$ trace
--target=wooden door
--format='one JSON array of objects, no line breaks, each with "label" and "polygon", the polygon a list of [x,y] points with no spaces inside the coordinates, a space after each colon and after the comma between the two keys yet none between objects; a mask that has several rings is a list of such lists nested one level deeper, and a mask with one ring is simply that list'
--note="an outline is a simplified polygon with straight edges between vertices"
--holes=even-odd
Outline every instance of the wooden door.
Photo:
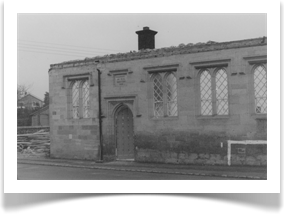
[{"label": "wooden door", "polygon": [[116,129],[117,155],[117,159],[134,159],[134,155],[133,134],[133,116],[131,111],[129,108],[125,107],[120,110],[119,111],[116,116]]}]

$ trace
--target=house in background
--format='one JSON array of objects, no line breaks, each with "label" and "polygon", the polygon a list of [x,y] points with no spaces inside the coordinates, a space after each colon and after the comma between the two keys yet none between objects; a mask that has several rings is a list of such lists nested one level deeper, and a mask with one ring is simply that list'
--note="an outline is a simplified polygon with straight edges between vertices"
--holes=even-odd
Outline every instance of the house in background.
[{"label": "house in background", "polygon": [[30,114],[32,124],[30,125],[35,126],[49,126],[49,105],[47,105],[37,110]]},{"label": "house in background", "polygon": [[29,93],[27,94],[26,94],[19,99],[18,100],[18,108],[23,108],[34,109],[42,107],[44,102],[40,99],[33,95]]}]

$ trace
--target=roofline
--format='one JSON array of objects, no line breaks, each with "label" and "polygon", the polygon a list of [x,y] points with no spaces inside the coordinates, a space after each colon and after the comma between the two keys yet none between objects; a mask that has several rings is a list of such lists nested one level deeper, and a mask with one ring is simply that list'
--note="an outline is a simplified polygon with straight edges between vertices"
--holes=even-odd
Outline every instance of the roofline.
[{"label": "roofline", "polygon": [[86,58],[82,60],[76,60],[66,61],[61,63],[55,64],[51,64],[49,70],[60,68],[82,66],[94,64],[98,64],[100,62],[108,63],[124,61],[137,60],[141,59],[161,57],[173,55],[188,54],[193,53],[213,51],[223,50],[226,49],[243,48],[255,46],[263,46],[267,45],[267,37],[263,37],[241,40],[222,42],[218,43],[218,42],[209,41],[206,43],[198,43],[194,44],[190,43],[186,45],[182,44],[178,46],[174,46],[156,49],[150,49],[135,51],[129,51],[131,52],[113,54],[102,56],[98,56],[91,58]]},{"label": "roofline", "polygon": [[41,101],[42,102],[44,101],[35,96],[30,93],[29,93],[27,94],[21,98],[20,97],[19,101],[25,97],[29,95],[32,96],[37,99]]}]

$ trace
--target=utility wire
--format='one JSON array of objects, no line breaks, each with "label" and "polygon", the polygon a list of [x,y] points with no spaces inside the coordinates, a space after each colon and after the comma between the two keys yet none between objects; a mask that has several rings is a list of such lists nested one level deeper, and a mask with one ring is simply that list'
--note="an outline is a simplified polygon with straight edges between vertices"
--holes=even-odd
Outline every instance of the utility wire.
[{"label": "utility wire", "polygon": [[39,53],[51,55],[57,55],[70,56],[79,57],[86,58],[86,56],[80,55],[76,55],[64,54],[56,53],[52,52],[54,53],[50,52],[36,51],[27,50],[23,49],[17,49],[20,51],[28,52],[35,53]]},{"label": "utility wire", "polygon": [[85,48],[90,49],[101,50],[116,51],[123,51],[121,50],[109,49],[105,49],[90,47],[83,46],[67,45],[58,43],[54,43],[44,42],[36,41],[24,40],[18,39],[18,41],[33,43],[49,44],[53,45],[57,45],[71,47]]},{"label": "utility wire", "polygon": [[42,49],[55,50],[63,51],[67,50],[65,51],[79,52],[91,54],[98,53],[106,54],[110,52],[108,51],[99,51],[83,50],[69,48],[55,47],[44,46],[38,45],[33,45],[19,44],[18,42],[18,46],[20,47],[27,48]]},{"label": "utility wire", "polygon": [[90,53],[83,52],[85,53],[81,52],[73,51],[66,50],[62,50],[48,49],[44,48],[30,47],[25,47],[19,46],[19,49],[25,50],[40,51],[47,51],[57,53],[65,53],[69,54],[82,55],[90,55],[94,56],[99,55],[104,55],[107,53],[101,54],[103,53],[98,53],[92,52],[94,53],[88,52]]}]

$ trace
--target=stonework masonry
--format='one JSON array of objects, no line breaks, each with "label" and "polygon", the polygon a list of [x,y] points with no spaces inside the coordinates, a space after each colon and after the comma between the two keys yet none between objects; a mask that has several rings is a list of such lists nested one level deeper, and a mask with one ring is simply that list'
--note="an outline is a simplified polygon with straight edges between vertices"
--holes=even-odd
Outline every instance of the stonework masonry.
[{"label": "stonework masonry", "polygon": [[[266,114],[255,114],[254,82],[253,69],[260,64],[266,64],[267,52],[267,37],[261,38],[223,43],[209,42],[195,45],[191,44],[168,48],[149,50],[90,58],[51,65],[49,72],[50,110],[51,156],[59,158],[84,159],[97,160],[99,156],[100,144],[99,139],[98,90],[97,67],[101,70],[102,111],[103,120],[102,124],[103,136],[104,160],[116,160],[117,147],[115,121],[115,111],[122,105],[126,106],[133,112],[133,140],[135,161],[146,162],[158,162],[192,164],[203,164],[222,165],[227,164],[227,140],[267,140],[266,123],[267,119]],[[223,67],[227,74],[228,82],[228,115],[220,115],[202,116],[200,112],[200,71],[208,68],[213,69]],[[152,73],[174,71],[177,79],[177,116],[155,118],[153,112],[153,88]],[[72,97],[67,78],[82,74],[87,76],[90,83],[90,117],[75,119],[71,117],[70,108]],[[232,150],[232,164],[239,165],[266,165],[266,145],[233,145]]]},{"label": "stonework masonry", "polygon": [[81,159],[97,159],[99,142],[98,121],[98,106],[96,98],[97,94],[96,80],[94,80],[95,84],[90,87],[90,97],[94,97],[90,101],[90,118],[73,119],[69,117],[71,113],[69,108],[70,102],[69,98],[70,94],[70,88],[64,86],[65,76],[72,75],[76,75],[81,73],[92,72],[94,68],[91,66],[85,66],[81,67],[76,67],[72,69],[60,69],[60,73],[56,70],[49,72],[50,103],[49,102],[50,114],[50,125],[51,147],[51,156],[58,158]]}]

